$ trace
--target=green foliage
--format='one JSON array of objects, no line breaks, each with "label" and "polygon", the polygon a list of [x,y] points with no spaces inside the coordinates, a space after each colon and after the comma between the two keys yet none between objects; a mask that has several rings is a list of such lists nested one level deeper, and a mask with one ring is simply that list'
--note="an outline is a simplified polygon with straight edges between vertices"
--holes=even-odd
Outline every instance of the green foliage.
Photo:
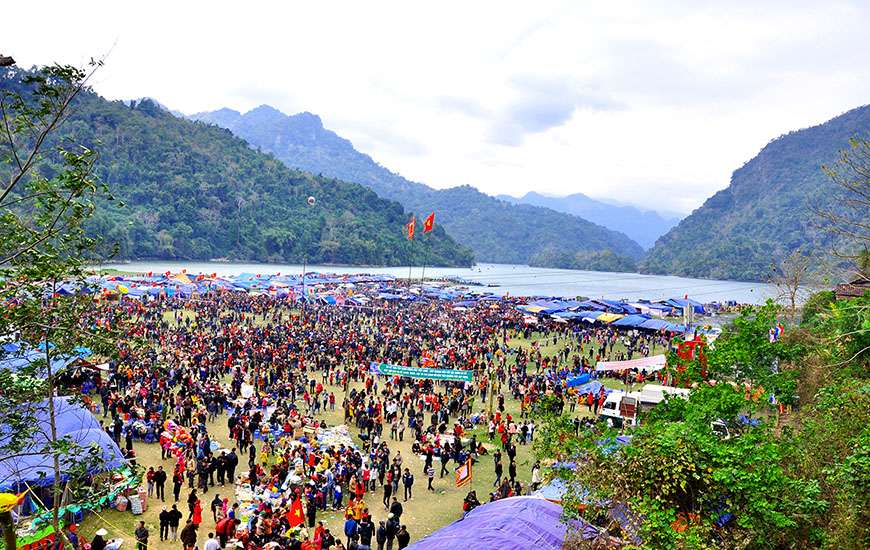
[{"label": "green foliage", "polygon": [[[262,106],[244,115],[227,109],[195,115],[191,117],[228,128],[253,146],[272,153],[289,166],[365,185],[382,197],[400,202],[406,209],[426,215],[431,211],[436,211],[436,223],[442,224],[453,237],[472,249],[478,261],[525,264],[535,261],[540,265],[555,266],[546,254],[537,260],[533,259],[557,242],[561,252],[572,257],[575,253],[611,251],[619,257],[637,259],[644,252],[639,245],[624,235],[571,215],[529,205],[514,205],[482,193],[467,185],[441,190],[437,190],[390,172],[367,156],[355,150],[350,142],[325,129],[317,116],[305,112],[289,117],[267,106]],[[602,262],[604,268],[615,264]]]},{"label": "green foliage", "polygon": [[804,325],[810,325],[816,321],[821,313],[827,310],[835,301],[835,293],[830,290],[824,290],[811,294],[802,305],[802,314],[801,323]]},{"label": "green foliage", "polygon": [[870,293],[865,293],[864,297],[834,302],[818,321],[817,332],[824,336],[824,345],[820,352],[832,362],[841,365],[857,365],[861,368],[866,369],[870,354]]},{"label": "green foliage", "polygon": [[[563,417],[549,418],[534,449],[539,457],[571,458],[579,463],[576,470],[559,472],[567,480],[566,515],[594,520],[625,540],[640,539],[644,548],[866,548],[870,539],[870,501],[866,488],[870,483],[870,369],[868,352],[870,328],[870,295],[859,299],[829,303],[824,296],[812,322],[801,329],[788,328],[776,343],[767,336],[780,310],[773,302],[742,313],[706,352],[709,381],[700,381],[687,399],[670,398],[645,414],[628,447],[600,445],[617,434],[600,426],[576,437]],[[810,396],[786,417],[766,401],[771,392],[783,403],[790,403],[794,393]],[[626,505],[634,522],[619,527],[609,512],[614,505]],[[713,423],[727,428],[728,436],[713,428]]]},{"label": "green foliage", "polygon": [[821,211],[832,214],[834,218],[848,216],[866,224],[868,220],[866,201],[853,217],[838,185],[822,170],[823,165],[835,162],[854,136],[870,136],[870,105],[850,111],[819,126],[794,132],[772,141],[754,158],[733,173],[729,187],[717,193],[660,239],[644,260],[640,268],[646,272],[718,279],[767,281],[771,262],[776,263],[796,249],[821,251],[854,250],[852,235],[829,231],[830,224],[816,214]]},{"label": "green foliage", "polygon": [[[473,262],[471,252],[457,244],[439,227],[427,236],[425,245],[410,246],[404,238],[404,225],[410,217],[399,204],[382,199],[361,186],[288,169],[273,157],[255,151],[226,131],[209,125],[178,119],[149,100],[127,104],[107,101],[87,90],[78,96],[60,134],[51,139],[53,145],[69,140],[101,153],[93,166],[94,174],[107,183],[111,196],[96,200],[94,216],[86,223],[89,236],[101,236],[104,242],[118,247],[104,246],[98,250],[100,256],[118,259],[180,259],[203,260],[221,258],[267,262],[300,262],[369,265],[397,265],[416,264],[466,266]],[[0,89],[27,92],[27,71],[8,71],[0,80]],[[58,173],[61,157],[46,158],[39,170],[48,175]],[[307,205],[309,195],[317,198],[314,206]]]},{"label": "green foliage", "polygon": [[[87,73],[70,66],[52,66],[33,73],[8,72],[15,75],[16,87],[0,87],[0,123],[3,129],[0,146],[0,256],[0,341],[16,340],[28,349],[41,349],[39,358],[15,372],[0,370],[0,425],[4,425],[4,436],[0,442],[0,457],[7,458],[36,451],[53,459],[52,499],[54,503],[52,521],[58,531],[62,465],[71,479],[81,479],[88,469],[104,459],[97,448],[84,449],[72,439],[57,432],[54,407],[57,391],[53,366],[58,358],[70,357],[78,346],[87,346],[105,358],[117,355],[119,322],[115,332],[99,327],[100,303],[86,293],[61,294],[58,287],[64,283],[85,283],[87,253],[94,249],[98,241],[87,235],[86,226],[96,208],[97,200],[114,200],[93,173],[97,155],[95,149],[85,144],[57,137],[73,106],[86,93]],[[48,419],[49,429],[43,433],[33,419],[37,412]],[[46,443],[40,448],[29,447],[37,433]],[[74,464],[67,466],[72,455],[78,457]]]},{"label": "green foliage", "polygon": [[[741,382],[745,381],[763,387],[767,390],[766,394],[772,392],[780,399],[788,399],[794,392],[793,381],[788,379],[792,376],[784,373],[783,365],[799,356],[802,351],[798,344],[791,344],[784,340],[774,342],[770,342],[769,331],[777,324],[780,307],[769,300],[764,306],[743,310],[730,326],[726,327],[720,339],[716,341],[714,350],[708,354],[708,361],[710,376]],[[791,329],[786,325],[786,331]]]}]

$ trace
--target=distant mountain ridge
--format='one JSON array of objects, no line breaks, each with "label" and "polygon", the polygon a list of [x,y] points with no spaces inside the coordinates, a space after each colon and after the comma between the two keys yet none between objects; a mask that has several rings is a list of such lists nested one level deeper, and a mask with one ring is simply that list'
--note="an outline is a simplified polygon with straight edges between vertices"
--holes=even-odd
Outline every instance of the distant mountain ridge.
[{"label": "distant mountain ridge", "polygon": [[[354,148],[351,142],[326,129],[317,115],[305,112],[294,115],[286,115],[264,104],[244,114],[228,109],[193,114],[190,118],[226,128],[255,147],[271,153],[291,167],[365,185],[382,197],[398,201],[408,210],[420,213],[436,212],[436,223],[442,224],[455,239],[472,249],[478,261],[526,264],[550,256],[544,252],[557,248],[563,253],[573,255],[581,253],[590,258],[598,257],[588,253],[609,251],[630,261],[638,260],[643,253],[642,247],[625,235],[576,216],[536,206],[509,203],[483,193],[468,185],[439,190],[411,181],[390,171]],[[599,267],[593,260],[585,268],[594,269]]]},{"label": "distant mountain ridge", "polygon": [[679,222],[679,218],[667,218],[655,211],[642,209],[627,205],[617,205],[594,199],[581,193],[558,197],[544,195],[531,191],[519,198],[508,195],[496,195],[499,199],[514,203],[539,206],[578,216],[613,230],[622,232],[646,249],[652,247],[656,240]]},{"label": "distant mountain ridge", "polygon": [[[822,124],[790,133],[773,140],[754,157],[733,173],[729,186],[713,195],[704,204],[658,240],[640,266],[644,272],[708,278],[763,281],[768,278],[771,266],[794,250],[822,252],[845,243],[822,229],[822,221],[813,213],[821,209],[837,211],[842,203],[839,191],[821,167],[837,163],[840,151],[849,148],[849,140],[855,136],[870,137],[870,104],[849,111]],[[864,223],[870,223],[869,211]]]},{"label": "distant mountain ridge", "polygon": [[[85,227],[90,235],[103,237],[102,260],[117,246],[116,259],[228,260],[279,263],[317,263],[367,265],[405,265],[409,263],[448,266],[470,266],[474,260],[470,250],[454,242],[440,226],[430,235],[427,248],[409,247],[403,231],[409,215],[399,203],[381,198],[363,186],[290,169],[274,157],[257,151],[225,129],[176,117],[152,100],[109,101],[87,90],[77,96],[66,119],[43,151],[52,151],[65,138],[99,152],[93,171],[107,186],[116,200],[97,198],[95,211]],[[32,85],[25,81],[30,72],[14,68],[0,72],[0,93],[11,92],[27,97]],[[40,174],[50,174],[56,169],[57,155],[46,153],[39,165]]]}]

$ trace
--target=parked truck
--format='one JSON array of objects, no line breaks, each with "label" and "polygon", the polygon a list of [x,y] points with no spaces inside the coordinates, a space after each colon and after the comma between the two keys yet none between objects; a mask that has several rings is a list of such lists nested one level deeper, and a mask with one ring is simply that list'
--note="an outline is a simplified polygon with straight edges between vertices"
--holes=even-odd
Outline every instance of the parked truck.
[{"label": "parked truck", "polygon": [[691,390],[655,384],[648,384],[635,391],[628,392],[621,390],[615,390],[608,394],[603,405],[599,410],[599,417],[607,421],[615,427],[630,426],[637,425],[639,413],[655,406],[669,396],[678,396],[686,398]]}]

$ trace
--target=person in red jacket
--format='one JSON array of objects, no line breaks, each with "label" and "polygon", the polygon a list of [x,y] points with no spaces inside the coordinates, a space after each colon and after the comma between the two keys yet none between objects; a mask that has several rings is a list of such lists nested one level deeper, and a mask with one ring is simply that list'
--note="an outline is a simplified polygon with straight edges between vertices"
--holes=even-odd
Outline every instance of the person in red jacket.
[{"label": "person in red jacket", "polygon": [[215,530],[220,542],[222,548],[226,546],[228,540],[235,537],[236,528],[239,523],[238,519],[226,517],[220,520],[216,525]]},{"label": "person in red jacket", "polygon": [[202,507],[201,500],[197,498],[194,504],[193,509],[191,516],[192,523],[198,527],[202,522]]}]

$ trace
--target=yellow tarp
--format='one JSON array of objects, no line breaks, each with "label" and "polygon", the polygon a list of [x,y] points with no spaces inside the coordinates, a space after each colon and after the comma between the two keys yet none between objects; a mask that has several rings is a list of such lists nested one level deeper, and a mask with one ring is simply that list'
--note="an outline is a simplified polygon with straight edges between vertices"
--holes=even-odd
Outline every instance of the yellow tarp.
[{"label": "yellow tarp", "polygon": [[189,284],[192,282],[190,278],[185,274],[184,273],[180,273],[176,275],[171,277],[170,280],[173,280],[179,282],[183,284]]},{"label": "yellow tarp", "polygon": [[603,313],[594,320],[605,323],[611,323],[623,317],[623,314],[610,313]]}]

